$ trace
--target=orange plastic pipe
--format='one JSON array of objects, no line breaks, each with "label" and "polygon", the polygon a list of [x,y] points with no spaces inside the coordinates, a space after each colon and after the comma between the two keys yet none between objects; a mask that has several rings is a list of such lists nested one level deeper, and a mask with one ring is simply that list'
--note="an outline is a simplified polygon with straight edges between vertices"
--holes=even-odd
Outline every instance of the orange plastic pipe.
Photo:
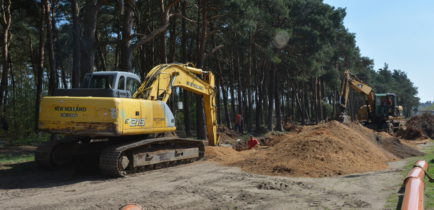
[{"label": "orange plastic pipe", "polygon": [[424,210],[424,189],[425,185],[424,182],[425,172],[428,168],[428,163],[423,160],[418,160],[415,164],[413,169],[408,173],[408,175],[404,181],[405,188],[405,192],[401,209],[404,210]]}]

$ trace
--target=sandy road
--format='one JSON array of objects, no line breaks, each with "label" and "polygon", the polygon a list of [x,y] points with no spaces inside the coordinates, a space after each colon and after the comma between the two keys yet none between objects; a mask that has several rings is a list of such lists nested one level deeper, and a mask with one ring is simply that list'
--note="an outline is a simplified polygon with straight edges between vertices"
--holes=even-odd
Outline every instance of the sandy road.
[{"label": "sandy road", "polygon": [[215,163],[206,161],[200,161],[195,163],[145,172],[125,178],[113,179],[107,179],[94,172],[80,171],[76,169],[67,169],[51,172],[44,171],[38,168],[32,163],[14,165],[13,168],[0,170],[0,209],[117,209],[125,203],[137,203],[148,209],[361,209],[382,209],[389,195],[398,190],[402,182],[400,172],[406,161],[393,162],[388,170],[368,173],[328,178],[299,178],[264,176],[242,172],[239,168],[220,166]]}]

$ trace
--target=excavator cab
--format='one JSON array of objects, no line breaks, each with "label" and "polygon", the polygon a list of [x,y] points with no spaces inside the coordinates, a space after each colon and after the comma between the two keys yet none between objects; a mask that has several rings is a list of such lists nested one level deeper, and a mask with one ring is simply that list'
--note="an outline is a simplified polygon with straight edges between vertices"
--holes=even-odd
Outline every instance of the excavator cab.
[{"label": "excavator cab", "polygon": [[104,97],[131,98],[140,85],[140,77],[133,73],[128,72],[114,71],[99,71],[86,74],[80,88],[66,89],[55,89],[53,96],[81,96]]},{"label": "excavator cab", "polygon": [[397,107],[397,98],[396,94],[392,93],[384,93],[382,94],[376,94],[376,100],[375,98],[376,106],[375,113],[377,117],[380,117],[387,118],[390,116],[394,117],[399,116],[398,110]]}]

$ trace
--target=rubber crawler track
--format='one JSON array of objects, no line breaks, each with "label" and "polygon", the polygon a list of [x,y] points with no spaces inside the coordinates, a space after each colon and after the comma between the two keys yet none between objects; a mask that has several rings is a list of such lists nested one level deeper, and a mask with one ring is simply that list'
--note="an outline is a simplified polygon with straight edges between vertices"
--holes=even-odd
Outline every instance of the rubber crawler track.
[{"label": "rubber crawler track", "polygon": [[[164,138],[159,138],[147,139],[131,143],[116,145],[109,146],[102,150],[99,160],[99,165],[101,172],[105,175],[113,177],[122,177],[128,174],[133,173],[140,171],[141,168],[137,168],[125,170],[119,168],[119,164],[118,161],[122,154],[130,150],[145,147],[152,144],[173,143],[177,145],[184,145],[192,147],[199,147],[199,159],[203,158],[204,154],[204,145],[202,141],[181,138],[169,137]],[[190,162],[193,160],[187,160],[179,161],[180,160],[170,162],[158,163],[145,167],[148,168],[153,168],[157,166],[166,166],[188,162]]]},{"label": "rubber crawler track", "polygon": [[53,169],[57,167],[61,165],[57,165],[55,160],[53,160],[53,154],[55,151],[59,146],[63,146],[66,144],[73,144],[71,141],[67,140],[51,140],[49,141],[44,143],[38,146],[38,147],[35,153],[35,160],[39,166],[40,166],[47,169]]}]

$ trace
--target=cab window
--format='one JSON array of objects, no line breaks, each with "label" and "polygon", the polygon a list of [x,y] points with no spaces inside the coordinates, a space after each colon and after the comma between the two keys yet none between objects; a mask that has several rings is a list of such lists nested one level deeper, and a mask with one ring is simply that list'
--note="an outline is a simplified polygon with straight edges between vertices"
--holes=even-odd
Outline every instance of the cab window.
[{"label": "cab window", "polygon": [[93,75],[90,81],[90,83],[89,87],[92,88],[108,88],[112,89],[113,83],[113,75]]},{"label": "cab window", "polygon": [[131,95],[132,94],[137,90],[139,86],[139,82],[136,79],[129,77],[127,79],[127,90],[131,91]]},{"label": "cab window", "polygon": [[125,90],[125,77],[123,76],[121,76],[118,82],[118,88],[117,89],[121,90]]}]

